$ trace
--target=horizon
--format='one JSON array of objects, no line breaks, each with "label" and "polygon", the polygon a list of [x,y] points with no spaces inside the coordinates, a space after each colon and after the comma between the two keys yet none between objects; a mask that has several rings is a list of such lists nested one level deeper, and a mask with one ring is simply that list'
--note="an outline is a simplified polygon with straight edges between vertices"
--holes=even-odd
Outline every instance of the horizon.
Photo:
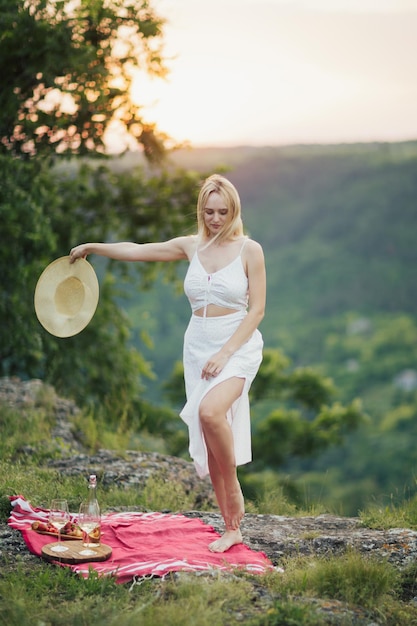
[{"label": "horizon", "polygon": [[[182,145],[170,147],[168,151],[174,154],[180,152],[190,152],[196,150],[222,150],[226,151],[243,150],[259,150],[278,149],[283,150],[287,149],[332,148],[347,148],[373,146],[382,146],[387,145],[392,146],[408,144],[416,144],[417,149],[417,134],[416,137],[412,137],[408,139],[400,140],[346,141],[322,142],[308,142],[273,144],[248,144],[248,143],[224,145],[216,144],[189,144],[185,143]],[[108,151],[108,156],[112,158],[133,154],[142,155],[142,150],[136,146],[123,153]]]}]

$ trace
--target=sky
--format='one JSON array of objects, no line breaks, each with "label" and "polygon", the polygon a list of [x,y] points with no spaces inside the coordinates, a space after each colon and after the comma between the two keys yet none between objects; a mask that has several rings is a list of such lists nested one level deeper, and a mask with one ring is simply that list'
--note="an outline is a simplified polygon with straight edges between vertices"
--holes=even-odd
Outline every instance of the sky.
[{"label": "sky", "polygon": [[152,5],[166,21],[164,50],[170,72],[166,80],[138,77],[133,94],[144,107],[145,118],[180,142],[187,141],[196,146],[279,145],[298,143],[325,143],[417,140],[417,0],[153,0]]}]

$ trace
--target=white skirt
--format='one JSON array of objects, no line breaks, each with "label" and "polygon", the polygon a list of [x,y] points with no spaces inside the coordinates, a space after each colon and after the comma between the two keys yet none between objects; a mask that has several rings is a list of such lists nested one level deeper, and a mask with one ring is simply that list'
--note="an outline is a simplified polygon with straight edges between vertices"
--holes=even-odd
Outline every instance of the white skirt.
[{"label": "white skirt", "polygon": [[202,369],[209,358],[219,351],[233,334],[245,316],[247,311],[239,311],[234,313],[217,317],[201,317],[192,315],[184,337],[183,361],[184,365],[184,375],[187,401],[180,415],[189,428],[189,451],[199,476],[204,478],[209,472],[207,450],[199,418],[199,408],[201,401],[208,391],[218,384],[231,377],[244,378],[245,382],[241,396],[235,401],[226,416],[232,430],[236,465],[244,465],[252,460],[251,439],[250,412],[248,393],[252,382],[262,361],[263,338],[259,330],[255,330],[250,339],[233,354],[220,374],[213,379],[207,380],[201,378]]}]

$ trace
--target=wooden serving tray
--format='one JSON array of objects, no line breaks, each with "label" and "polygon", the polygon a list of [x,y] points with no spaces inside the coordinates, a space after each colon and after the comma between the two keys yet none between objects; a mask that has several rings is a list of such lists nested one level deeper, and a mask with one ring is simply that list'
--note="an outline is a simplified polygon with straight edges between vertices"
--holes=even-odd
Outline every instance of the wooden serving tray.
[{"label": "wooden serving tray", "polygon": [[[55,533],[47,531],[43,531],[36,529],[31,529],[38,534],[52,536],[58,539],[58,533]],[[63,533],[61,533],[61,540],[80,540],[76,536]]]},{"label": "wooden serving tray", "polygon": [[[42,556],[49,561],[59,561],[63,563],[78,564],[76,563],[103,561],[107,560],[112,555],[112,548],[106,544],[101,544],[93,548],[84,547],[82,541],[76,540],[71,541],[66,541],[64,546],[69,549],[62,552],[56,552],[50,549],[57,544],[57,542],[46,544],[42,549]],[[90,554],[81,554],[84,552],[88,552]]]}]

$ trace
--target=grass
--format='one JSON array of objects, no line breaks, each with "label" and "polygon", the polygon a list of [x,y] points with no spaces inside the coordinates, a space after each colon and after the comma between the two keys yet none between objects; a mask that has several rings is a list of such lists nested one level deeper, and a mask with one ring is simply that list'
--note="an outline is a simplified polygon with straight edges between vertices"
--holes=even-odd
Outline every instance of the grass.
[{"label": "grass", "polygon": [[299,561],[293,560],[286,567],[281,589],[293,594],[302,591],[304,595],[338,600],[349,604],[370,608],[376,606],[395,590],[399,583],[399,572],[387,563],[365,558],[355,551],[349,551],[345,554],[340,556],[307,558]]},{"label": "grass", "polygon": [[[417,609],[410,600],[417,595],[417,565],[411,564],[401,571],[386,562],[370,558],[353,551],[330,557],[294,557],[285,559],[283,574],[276,571],[260,576],[252,576],[243,572],[225,573],[182,573],[120,585],[111,577],[100,578],[93,572],[88,579],[79,578],[67,569],[52,565],[41,560],[21,555],[6,556],[6,550],[0,557],[0,623],[9,626],[137,626],[238,626],[319,626],[332,623],[349,626],[355,625],[355,611],[361,610],[368,620],[386,626],[417,624]],[[71,510],[76,510],[80,501],[85,495],[85,478],[75,476],[65,477],[55,471],[42,466],[42,461],[62,453],[51,441],[50,433],[52,425],[46,406],[39,405],[24,415],[0,407],[0,426],[2,430],[0,449],[0,526],[5,527],[10,509],[8,495],[22,493],[36,506],[47,506],[53,496],[66,493]],[[142,490],[135,488],[120,489],[116,487],[99,489],[102,508],[133,507],[137,509],[182,511],[190,508],[191,500],[179,484],[166,483],[162,474],[151,478]],[[361,513],[362,522],[371,527],[385,528],[389,526],[414,527],[416,516],[415,504],[410,501],[384,510],[373,507]],[[255,501],[247,503],[249,512],[288,515],[303,514],[285,495],[281,488],[273,489],[271,484]],[[337,622],[328,622],[324,608],[330,603],[335,603],[333,613],[339,613]],[[30,456],[24,454],[25,444],[41,450]],[[309,515],[322,513],[320,506],[312,505]]]},{"label": "grass", "polygon": [[[41,468],[37,464],[18,462],[12,465],[7,461],[0,461],[0,520],[7,521],[10,508],[7,496],[22,494],[35,506],[48,508],[51,499],[62,496],[65,492],[70,511],[77,511],[80,503],[86,497],[86,484],[85,477],[69,476],[63,476],[57,471],[46,468]],[[175,511],[190,510],[191,506],[194,501],[193,495],[187,494],[181,484],[175,484],[165,481],[163,471],[159,475],[151,476],[141,492],[135,487],[120,489],[113,487],[106,489],[100,488],[100,503],[103,510],[115,507],[133,507],[137,510],[166,510]]]},{"label": "grass", "polygon": [[373,504],[366,509],[360,512],[359,516],[364,525],[370,528],[386,529],[393,528],[406,528],[417,529],[417,501],[414,497],[409,500],[405,500],[399,504],[392,503],[386,506],[381,506]]}]

